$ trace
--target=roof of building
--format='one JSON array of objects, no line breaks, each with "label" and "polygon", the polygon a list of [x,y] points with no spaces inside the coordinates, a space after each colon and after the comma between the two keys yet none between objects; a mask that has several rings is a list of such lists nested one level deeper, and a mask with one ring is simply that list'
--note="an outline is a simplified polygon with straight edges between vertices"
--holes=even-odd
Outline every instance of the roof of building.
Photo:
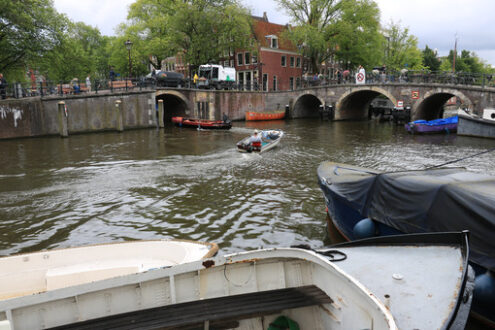
[{"label": "roof of building", "polygon": [[278,40],[278,49],[285,50],[294,51],[298,51],[294,44],[284,37],[284,32],[288,30],[289,25],[282,25],[269,22],[265,12],[263,17],[252,16],[254,23],[253,31],[256,38],[262,47],[270,47],[269,42],[267,36],[277,36]]}]

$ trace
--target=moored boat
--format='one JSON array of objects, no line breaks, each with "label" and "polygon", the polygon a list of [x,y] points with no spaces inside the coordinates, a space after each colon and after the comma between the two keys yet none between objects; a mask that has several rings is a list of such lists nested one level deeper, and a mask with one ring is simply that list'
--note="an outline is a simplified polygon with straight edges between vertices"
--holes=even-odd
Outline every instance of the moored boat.
[{"label": "moored boat", "polygon": [[491,138],[495,138],[495,109],[484,109],[482,117],[478,117],[464,112],[460,112],[459,116],[458,135],[472,136],[479,137]]},{"label": "moored boat", "polygon": [[439,168],[417,171],[383,172],[361,167],[331,162],[324,162],[317,168],[319,183],[324,195],[330,219],[347,240],[352,240],[369,237],[410,233],[469,230],[471,237],[469,261],[476,273],[476,285],[472,309],[475,316],[490,324],[495,326],[495,314],[489,307],[495,305],[495,244],[493,240],[495,231],[495,177],[483,174],[473,173],[461,168]]},{"label": "moored boat", "polygon": [[210,257],[216,254],[218,250],[217,244],[182,240],[152,240],[148,241],[135,241],[83,246],[70,248],[49,250],[13,255],[0,258],[0,300],[43,292],[128,274],[143,272],[153,268],[170,266]]},{"label": "moored boat", "polygon": [[226,121],[218,120],[214,120],[198,119],[192,118],[176,117],[172,117],[172,121],[176,126],[183,127],[191,128],[210,129],[224,129],[228,130],[232,127],[232,123],[230,120]]},{"label": "moored boat", "polygon": [[458,121],[458,116],[455,116],[447,118],[442,118],[429,121],[423,120],[418,120],[410,122],[404,125],[406,129],[409,133],[416,134],[422,134],[449,133],[453,133],[457,131]]},{"label": "moored boat", "polygon": [[261,153],[270,150],[279,144],[285,133],[281,130],[261,130],[260,133],[262,137],[261,148],[252,148],[249,142],[251,137],[247,137],[240,141],[236,145],[238,151],[243,153],[250,152],[256,152]]},{"label": "moored boat", "polygon": [[275,120],[279,120],[284,118],[285,116],[285,111],[260,112],[251,111],[247,111],[245,115],[245,120],[248,121],[258,121]]},{"label": "moored boat", "polygon": [[265,329],[269,326],[287,328],[288,323],[310,329],[398,329],[389,310],[368,289],[321,254],[300,249],[281,248],[238,253],[149,271],[61,289],[46,293],[0,301],[0,315],[4,315],[4,325],[16,329],[39,329],[52,327],[67,329],[85,329],[130,327],[135,328],[177,328]]},{"label": "moored boat", "polygon": [[472,268],[468,266],[469,247],[468,232],[453,232],[451,233],[433,233],[375,237],[334,245],[317,251],[330,256],[339,267],[359,281],[384,303],[391,312],[399,329],[465,329],[471,305],[474,283],[474,276]]}]

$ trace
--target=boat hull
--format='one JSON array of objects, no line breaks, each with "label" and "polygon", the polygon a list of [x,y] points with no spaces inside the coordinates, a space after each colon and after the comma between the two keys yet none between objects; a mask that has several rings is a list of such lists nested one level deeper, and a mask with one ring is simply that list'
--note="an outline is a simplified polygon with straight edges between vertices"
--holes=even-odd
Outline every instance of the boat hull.
[{"label": "boat hull", "polygon": [[467,115],[459,114],[458,135],[480,137],[491,138],[495,138],[495,120],[484,119],[482,118],[477,118]]},{"label": "boat hull", "polygon": [[[397,186],[401,181],[409,186],[416,185],[421,178],[422,171],[415,171],[413,177],[408,179],[394,177],[390,180],[389,185],[379,185],[385,181],[382,175],[389,175],[371,169],[337,163],[327,162],[321,164],[318,170],[318,180],[324,196],[329,220],[344,238],[351,241],[366,237],[423,233],[451,230],[469,230],[472,238],[471,256],[469,261],[477,277],[492,273],[493,258],[490,248],[487,237],[493,237],[494,226],[491,208],[494,203],[489,201],[493,191],[493,179],[483,186],[481,192],[482,197],[471,205],[477,205],[478,209],[470,209],[464,196],[469,195],[475,195],[474,186],[481,184],[474,179],[466,183],[468,187],[464,192],[460,185],[463,169],[437,169],[446,172],[449,181],[455,181],[454,187],[450,189],[443,186],[437,189],[417,191],[418,195],[428,196],[429,190],[438,200],[432,202],[427,214],[430,218],[422,218],[415,220],[404,218],[402,213],[406,212],[407,204],[402,212],[393,206],[383,212],[386,218],[378,219],[369,216],[370,212],[377,215],[376,210],[371,210],[373,203],[384,203],[384,197],[381,193],[395,185],[397,190],[392,189],[395,193],[405,186]],[[486,306],[481,305],[475,294],[472,310],[474,316],[495,328],[495,316],[492,312],[486,313]],[[349,193],[344,189],[353,189],[357,191],[366,186],[370,189],[360,196],[353,195],[353,199],[342,196]],[[464,210],[446,217],[441,215],[447,213],[452,202],[461,203],[459,210]],[[440,174],[430,181],[435,188],[442,175]],[[408,211],[415,211],[416,201],[410,201]],[[363,232],[359,226],[363,223],[370,226]],[[357,185],[357,181],[370,180],[364,185]],[[495,296],[488,294],[488,301],[495,301]],[[399,203],[400,197],[395,194],[394,199],[395,204]],[[403,196],[407,201],[413,195],[407,194]],[[488,210],[482,210],[481,205],[487,206]],[[493,289],[489,285],[486,293]],[[485,178],[481,174],[474,177]],[[339,186],[344,181],[345,187]],[[465,217],[464,212],[471,215]],[[394,215],[401,219],[393,219]],[[424,216],[418,212],[418,217]],[[395,172],[399,175],[404,172]],[[495,284],[492,279],[491,285]]]},{"label": "boat hull", "polygon": [[[377,237],[339,244],[317,250],[323,252],[330,251],[329,255],[334,257],[338,266],[361,282],[390,309],[399,328],[404,329],[464,329],[471,305],[474,282],[474,273],[468,265],[469,245],[467,232],[457,233],[434,233]],[[411,306],[422,306],[417,309]]]},{"label": "boat hull", "polygon": [[200,119],[192,119],[180,117],[172,117],[172,121],[176,126],[181,127],[189,128],[212,129],[226,130],[231,129],[232,125],[231,121],[220,121]]},{"label": "boat hull", "polygon": [[247,111],[245,115],[245,120],[248,121],[258,121],[275,120],[279,120],[284,118],[285,116],[285,111],[275,112],[255,112]]},{"label": "boat hull", "polygon": [[240,141],[236,144],[237,150],[242,153],[249,153],[253,152],[258,153],[262,153],[270,150],[276,147],[280,142],[280,141],[284,135],[284,132],[280,130],[263,130],[259,133],[264,136],[264,141],[263,139],[262,145],[260,149],[252,149],[249,144],[250,137],[247,137]]},{"label": "boat hull", "polygon": [[458,127],[458,116],[453,116],[455,117],[444,118],[432,120],[431,121],[419,120],[411,122],[405,124],[405,127],[408,132],[412,134],[447,134],[456,132]]},{"label": "boat hull", "polygon": [[376,329],[398,329],[393,317],[384,304],[356,279],[348,275],[324,256],[315,252],[298,249],[281,248],[238,253],[204,260],[96,282],[28,297],[22,297],[0,302],[0,314],[6,315],[6,326],[17,329],[36,329],[58,327],[65,329],[116,328],[132,325],[133,328],[177,328],[206,328],[215,325],[225,328],[248,329],[262,329],[284,316],[309,329],[362,329],[372,327]]},{"label": "boat hull", "polygon": [[15,297],[49,291],[113,277],[142,272],[159,267],[166,267],[210,257],[216,254],[218,250],[217,244],[180,240],[152,240],[148,241],[141,241],[121,242],[50,250],[14,255],[0,258],[0,300]]}]

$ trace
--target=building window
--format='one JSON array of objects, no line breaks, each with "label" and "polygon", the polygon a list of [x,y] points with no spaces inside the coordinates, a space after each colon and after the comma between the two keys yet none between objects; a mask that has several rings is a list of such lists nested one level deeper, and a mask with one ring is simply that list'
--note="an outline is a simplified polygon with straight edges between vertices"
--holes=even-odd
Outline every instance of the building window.
[{"label": "building window", "polygon": [[301,67],[301,58],[299,57],[297,57],[296,62],[296,67],[299,68]]},{"label": "building window", "polygon": [[273,76],[273,91],[277,91],[277,76]]},{"label": "building window", "polygon": [[278,48],[278,39],[276,37],[272,37],[271,40],[271,48]]},{"label": "building window", "polygon": [[245,54],[245,60],[244,62],[247,66],[250,62],[250,54],[251,53],[247,52]]},{"label": "building window", "polygon": [[263,74],[262,86],[262,90],[266,92],[268,91],[268,76],[267,74]]},{"label": "building window", "polygon": [[232,58],[230,61],[230,67],[234,67],[234,61]]},{"label": "building window", "polygon": [[290,89],[290,90],[294,90],[294,77],[290,77],[290,83],[289,81]]},{"label": "building window", "polygon": [[294,67],[295,65],[295,59],[292,55],[290,58],[290,67]]},{"label": "building window", "polygon": [[301,86],[301,79],[302,78],[298,77],[296,79],[296,88],[300,88]]},{"label": "building window", "polygon": [[258,56],[254,55],[252,57],[252,63],[255,63],[253,64],[257,63],[257,57]]},{"label": "building window", "polygon": [[243,54],[241,53],[236,54],[238,55],[238,63],[236,63],[240,66],[243,65]]},{"label": "building window", "polygon": [[284,55],[282,56],[281,57],[281,66],[284,67],[286,66],[286,56]]},{"label": "building window", "polygon": [[224,67],[227,67],[229,65],[229,61],[227,60],[225,60],[223,64]]}]

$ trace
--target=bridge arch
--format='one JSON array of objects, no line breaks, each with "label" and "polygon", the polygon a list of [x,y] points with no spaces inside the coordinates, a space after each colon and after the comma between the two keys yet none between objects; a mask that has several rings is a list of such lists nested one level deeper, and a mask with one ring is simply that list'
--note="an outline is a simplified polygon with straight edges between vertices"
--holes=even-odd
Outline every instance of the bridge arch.
[{"label": "bridge arch", "polygon": [[309,92],[300,95],[296,97],[291,114],[291,118],[314,117],[319,116],[319,106],[325,104],[325,101],[319,97]]},{"label": "bridge arch", "polygon": [[170,90],[156,90],[156,101],[163,100],[164,110],[163,120],[164,124],[171,122],[171,118],[175,116],[185,116],[189,109],[192,109],[190,102],[182,93],[176,91]]},{"label": "bridge arch", "polygon": [[465,94],[458,90],[454,89],[441,88],[437,88],[427,92],[415,102],[412,108],[412,120],[424,119],[425,120],[432,120],[443,116],[443,107],[448,100],[452,97],[455,96],[460,99],[463,106],[473,110],[473,104],[469,98]]},{"label": "bridge arch", "polygon": [[389,99],[393,104],[397,104],[397,100],[395,96],[385,89],[374,86],[355,88],[342,94],[342,95],[336,103],[335,110],[336,119],[346,120],[347,119],[363,119],[368,118],[369,105],[378,95],[383,95]]}]

